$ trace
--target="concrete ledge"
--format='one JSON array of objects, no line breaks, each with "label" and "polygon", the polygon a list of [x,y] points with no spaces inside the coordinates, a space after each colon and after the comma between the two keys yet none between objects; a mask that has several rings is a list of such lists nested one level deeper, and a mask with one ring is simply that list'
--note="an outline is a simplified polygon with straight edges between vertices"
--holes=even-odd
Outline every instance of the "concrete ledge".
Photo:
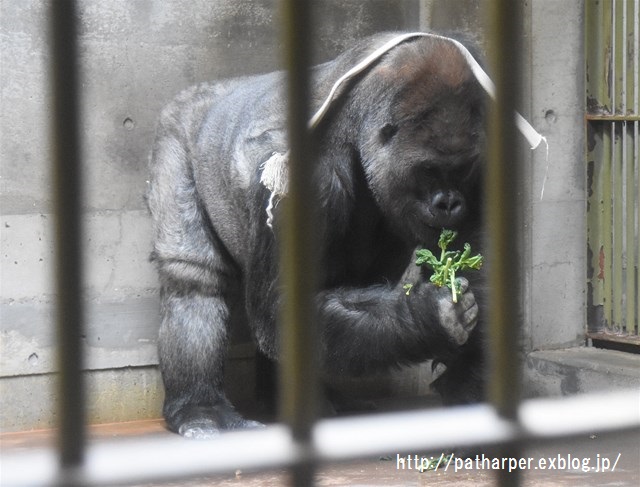
[{"label": "concrete ledge", "polygon": [[[154,366],[147,366],[85,372],[87,420],[91,424],[118,422],[154,418],[160,418],[163,395],[162,383],[158,369]],[[0,379],[0,433],[52,428],[57,425],[57,407],[58,401],[57,374],[49,374],[9,377]]]},{"label": "concrete ledge", "polygon": [[[156,363],[142,366],[132,366],[85,371],[87,420],[91,424],[99,424],[160,418],[164,393],[160,372]],[[58,391],[57,387],[58,375],[53,373],[34,374],[0,377],[0,433],[53,428],[57,423]],[[255,350],[252,344],[236,344],[231,347],[226,365],[226,392],[235,405],[252,405],[255,401]]]},{"label": "concrete ledge", "polygon": [[608,391],[618,389],[635,389],[640,391],[640,355],[600,349],[583,347],[577,347],[568,349],[537,351],[531,352],[526,357],[523,371],[526,395],[530,397],[539,396],[555,396],[591,392]]}]

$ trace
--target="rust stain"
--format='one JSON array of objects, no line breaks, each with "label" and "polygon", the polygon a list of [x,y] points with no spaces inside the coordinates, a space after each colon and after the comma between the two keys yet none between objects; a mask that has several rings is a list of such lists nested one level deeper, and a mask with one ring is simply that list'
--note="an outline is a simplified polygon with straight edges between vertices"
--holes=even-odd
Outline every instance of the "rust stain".
[{"label": "rust stain", "polygon": [[603,280],[604,280],[605,276],[604,274],[605,262],[605,255],[603,246],[601,246],[599,252],[599,272],[597,278]]}]

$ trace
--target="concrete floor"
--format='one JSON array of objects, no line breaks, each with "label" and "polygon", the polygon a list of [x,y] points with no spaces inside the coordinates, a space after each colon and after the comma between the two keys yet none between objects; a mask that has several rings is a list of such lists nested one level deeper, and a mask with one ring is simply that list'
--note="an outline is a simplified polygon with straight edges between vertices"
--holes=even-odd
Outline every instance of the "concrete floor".
[{"label": "concrete floor", "polygon": [[[559,487],[564,486],[617,486],[640,487],[640,438],[638,434],[612,436],[591,435],[571,442],[554,445],[534,445],[520,455],[528,465],[520,471],[523,486]],[[421,472],[416,469],[416,461],[412,454],[411,462],[405,461],[403,467],[397,456],[386,459],[374,459],[347,464],[322,466],[318,471],[315,485],[324,486],[433,486],[480,487],[496,485],[496,472],[487,465],[484,469],[474,465],[462,464],[463,459],[454,457],[448,470],[429,471]],[[163,484],[172,487],[236,486],[259,487],[287,485],[289,477],[285,471],[249,473],[239,471],[232,475],[209,478],[201,478]],[[94,426],[89,430],[92,441],[98,442],[116,438],[172,435],[165,430],[162,420],[151,420],[126,423]],[[54,435],[52,431],[27,432],[0,435],[0,447],[3,453],[54,444]],[[134,487],[155,487],[161,484],[139,484]],[[485,457],[495,461],[488,453]],[[456,465],[461,468],[454,472]]]}]

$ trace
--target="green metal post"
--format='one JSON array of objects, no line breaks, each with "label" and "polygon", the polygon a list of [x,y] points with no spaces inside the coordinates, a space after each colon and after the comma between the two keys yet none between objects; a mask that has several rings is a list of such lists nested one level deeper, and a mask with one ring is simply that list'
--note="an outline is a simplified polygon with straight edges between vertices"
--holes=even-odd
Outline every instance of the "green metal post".
[{"label": "green metal post", "polygon": [[[625,291],[625,312],[624,323],[629,334],[638,335],[638,309],[640,305],[636,299],[638,283],[638,264],[636,248],[639,235],[636,223],[640,195],[636,186],[636,174],[640,160],[637,135],[634,131],[637,127],[637,121],[630,120],[624,123],[624,152],[625,208],[625,246],[626,270],[624,287]],[[638,117],[638,97],[640,70],[637,51],[640,35],[638,28],[640,12],[640,1],[625,1],[624,32],[623,39],[633,39],[633,42],[625,43],[623,58],[626,66],[624,79],[625,85],[625,115],[632,113]]]},{"label": "green metal post", "polygon": [[[289,194],[281,203],[285,217],[281,235],[281,284],[285,293],[281,324],[281,413],[285,422],[291,427],[293,436],[303,454],[311,448],[310,438],[311,430],[316,415],[317,397],[316,323],[314,305],[315,280],[317,272],[314,230],[314,189],[311,179],[314,157],[311,136],[307,127],[310,116],[309,95],[310,76],[309,63],[311,56],[311,3],[307,0],[285,0],[283,4],[283,22],[288,83],[288,131],[290,152],[289,167]],[[293,469],[293,485],[311,485],[313,481],[313,464],[304,462]]]},{"label": "green metal post", "polygon": [[[599,121],[587,121],[592,143],[589,145],[588,160],[591,165],[591,172],[589,180],[588,223],[588,244],[591,251],[591,274],[590,278],[592,298],[591,306],[600,307],[609,301],[604,292],[600,255],[604,253],[601,215],[604,211],[603,188],[604,171],[603,160],[604,145],[603,123]],[[604,54],[593,46],[603,45],[603,12],[604,6],[599,2],[588,0],[585,11],[585,39],[587,106],[596,111],[608,94],[603,83],[600,82],[605,71]],[[600,331],[603,324],[594,321],[589,323],[589,331]]]},{"label": "green metal post", "polygon": [[[635,291],[634,295],[635,303],[635,334],[640,335],[640,298],[640,244],[638,241],[640,238],[639,232],[640,222],[640,197],[638,196],[640,191],[640,120],[634,120],[633,125],[633,156],[635,168],[635,191],[636,203],[634,227],[636,229],[635,252],[635,266],[634,270],[635,280]],[[640,116],[640,0],[634,0],[633,14],[630,17],[633,23],[633,52],[632,73],[633,79],[633,112],[637,117]]]},{"label": "green metal post", "polygon": [[[612,166],[615,136],[613,121],[601,119],[615,114],[612,109],[615,103],[615,98],[608,81],[611,71],[614,20],[611,3],[590,0],[586,6],[586,26],[587,90],[589,110],[598,118],[589,122],[594,133],[595,144],[591,151],[594,166],[592,182],[592,194],[589,212],[589,244],[592,250],[594,275],[592,279],[593,305],[602,305],[604,325],[609,326],[613,323],[613,233],[612,225],[613,217],[612,192],[614,177]],[[602,324],[591,324],[596,330]]]},{"label": "green metal post", "polygon": [[[485,193],[487,197],[486,219],[490,237],[488,249],[490,303],[490,366],[489,399],[500,415],[509,420],[516,421],[520,394],[520,365],[517,353],[520,328],[521,310],[521,262],[522,238],[521,233],[522,210],[519,196],[523,191],[522,170],[518,144],[518,135],[514,121],[514,114],[520,94],[520,62],[522,27],[521,3],[510,0],[493,0],[490,15],[492,39],[491,47],[494,78],[496,85],[496,99],[491,111],[486,183]],[[519,474],[515,472],[509,473],[502,471],[499,475],[499,486],[516,486],[519,482]],[[512,456],[518,445],[506,447]]]},{"label": "green metal post", "polygon": [[[612,323],[616,329],[622,325],[623,265],[622,259],[623,247],[623,156],[624,122],[611,122],[612,142],[611,163],[612,171],[612,237],[613,237],[611,278],[612,284]],[[611,72],[610,79],[613,114],[623,114],[624,104],[623,98],[624,86],[623,68],[624,64],[623,53],[627,41],[622,37],[623,31],[623,9],[625,5],[625,0],[611,3],[612,11],[612,39]]]}]

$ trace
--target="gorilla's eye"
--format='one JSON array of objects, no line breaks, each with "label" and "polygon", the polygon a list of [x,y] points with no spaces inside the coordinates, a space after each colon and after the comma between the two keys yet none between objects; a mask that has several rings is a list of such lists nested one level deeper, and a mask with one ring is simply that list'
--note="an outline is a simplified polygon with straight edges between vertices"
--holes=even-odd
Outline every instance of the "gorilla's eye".
[{"label": "gorilla's eye", "polygon": [[391,124],[385,124],[380,131],[380,137],[382,144],[388,143],[398,131],[398,126]]}]

